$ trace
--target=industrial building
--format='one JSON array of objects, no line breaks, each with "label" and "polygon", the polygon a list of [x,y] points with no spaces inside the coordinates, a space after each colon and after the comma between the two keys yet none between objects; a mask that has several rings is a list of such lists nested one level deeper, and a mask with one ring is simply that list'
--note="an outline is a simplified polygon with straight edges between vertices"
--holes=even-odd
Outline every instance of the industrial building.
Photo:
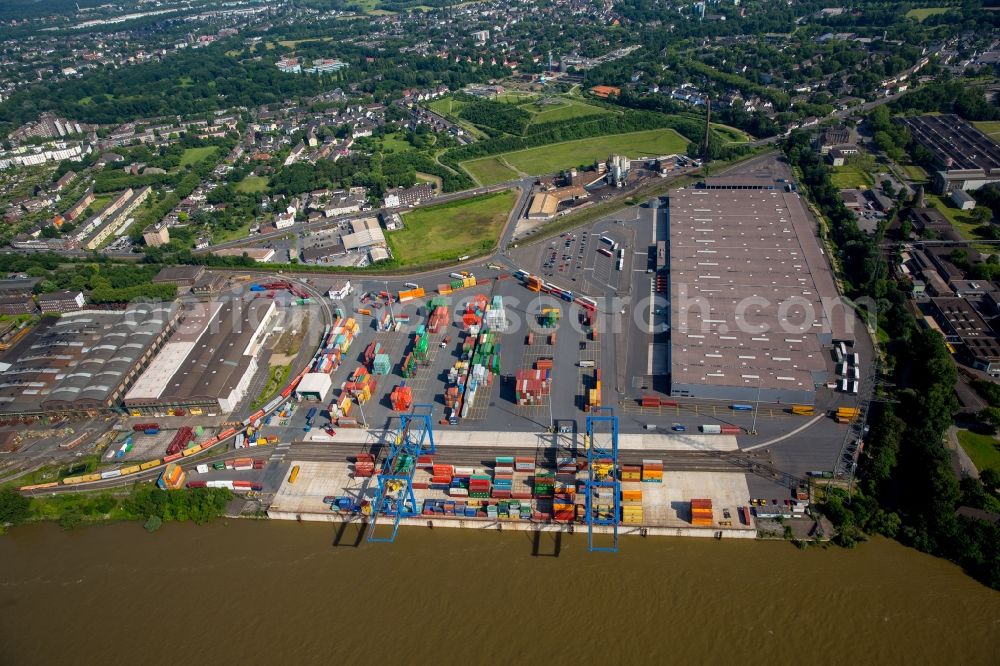
[{"label": "industrial building", "polygon": [[276,254],[274,249],[270,248],[248,247],[240,247],[238,248],[227,248],[211,251],[216,256],[225,257],[229,256],[240,257],[245,256],[257,262],[262,263],[270,262]]},{"label": "industrial building", "polygon": [[175,284],[178,288],[178,293],[182,293],[190,288],[204,276],[206,269],[202,266],[168,266],[159,271],[152,281],[155,284]]},{"label": "industrial building", "polygon": [[41,278],[24,277],[22,278],[10,278],[0,280],[0,297],[31,296],[34,292],[34,288],[41,280]]},{"label": "industrial building", "polygon": [[671,310],[670,383],[673,396],[726,400],[814,403],[816,387],[827,381],[829,354],[822,349],[833,340],[853,337],[841,312],[829,312],[821,299],[837,296],[828,265],[799,196],[751,179],[733,183],[733,189],[684,189],[671,193],[668,213]]},{"label": "industrial building", "polygon": [[323,402],[330,396],[332,389],[332,381],[329,373],[322,372],[306,373],[296,388],[295,395],[300,400]]},{"label": "industrial building", "polygon": [[126,311],[81,311],[57,317],[46,317],[26,336],[9,350],[2,360],[11,366],[0,376],[0,412],[16,414],[34,414],[42,412],[93,414],[117,408],[128,387],[133,383],[165,341],[177,323],[178,315],[175,305],[145,304],[132,305]]},{"label": "industrial building", "polygon": [[37,312],[37,306],[34,300],[29,296],[14,296],[10,297],[0,297],[0,314],[5,315],[13,315],[32,314]]},{"label": "industrial building", "polygon": [[1000,182],[1000,144],[956,115],[944,114],[904,117],[896,119],[910,130],[912,138],[933,154],[935,166],[934,185],[939,193],[946,194],[954,190],[975,190],[987,184]]},{"label": "industrial building", "polygon": [[181,323],[174,334],[125,397],[125,406],[135,414],[156,414],[177,407],[187,407],[194,413],[229,413],[244,399],[251,380],[258,370],[262,344],[271,330],[277,315],[277,310],[273,299],[256,299],[245,301],[236,298],[186,304]]},{"label": "industrial building", "polygon": [[949,343],[960,347],[959,352],[976,368],[994,376],[1000,375],[1000,341],[984,319],[965,298],[953,297],[931,298],[932,313]]},{"label": "industrial building", "polygon": [[82,309],[85,303],[85,298],[82,292],[78,291],[59,291],[39,295],[38,302],[41,312],[62,313],[77,311]]}]

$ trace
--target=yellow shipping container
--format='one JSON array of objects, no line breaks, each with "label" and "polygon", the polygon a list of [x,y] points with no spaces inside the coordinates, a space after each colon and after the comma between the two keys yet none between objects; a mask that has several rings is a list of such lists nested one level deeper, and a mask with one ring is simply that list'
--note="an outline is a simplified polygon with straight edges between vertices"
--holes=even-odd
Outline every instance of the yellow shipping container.
[{"label": "yellow shipping container", "polygon": [[157,460],[147,462],[140,465],[140,470],[144,471],[158,466],[162,463],[158,458]]},{"label": "yellow shipping container", "polygon": [[127,467],[121,469],[121,475],[123,476],[133,474],[139,472],[141,468],[140,465],[136,465]]},{"label": "yellow shipping container", "polygon": [[292,469],[289,476],[288,481],[290,484],[294,484],[299,474],[300,468],[297,464]]}]

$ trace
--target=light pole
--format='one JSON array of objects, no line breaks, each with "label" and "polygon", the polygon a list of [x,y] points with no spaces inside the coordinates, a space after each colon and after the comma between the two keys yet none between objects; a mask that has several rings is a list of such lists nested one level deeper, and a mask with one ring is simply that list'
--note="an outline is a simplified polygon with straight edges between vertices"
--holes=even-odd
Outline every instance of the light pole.
[{"label": "light pole", "polygon": [[757,395],[754,410],[752,424],[750,434],[755,435],[756,433],[756,425],[757,415],[759,408],[760,397],[761,391],[761,379],[758,375],[758,380]]}]

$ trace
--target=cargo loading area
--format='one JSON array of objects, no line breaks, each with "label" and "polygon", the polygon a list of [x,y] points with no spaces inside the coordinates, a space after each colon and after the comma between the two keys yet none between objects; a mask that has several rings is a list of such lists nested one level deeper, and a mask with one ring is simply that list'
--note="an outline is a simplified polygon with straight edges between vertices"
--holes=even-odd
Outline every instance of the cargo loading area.
[{"label": "cargo loading area", "polygon": [[[538,494],[560,495],[557,491],[573,487],[573,496],[585,473],[557,473],[556,468],[535,470],[534,462],[529,462],[532,471],[514,472],[510,499],[482,498],[450,494],[443,479],[457,472],[467,473],[470,478],[494,479],[495,466],[430,465],[416,469],[413,483],[420,514],[402,524],[427,526],[430,519],[436,525],[496,530],[501,521],[503,529],[581,529],[578,519],[583,513],[583,505],[568,499],[566,513],[555,519],[560,500],[553,497],[532,497]],[[755,538],[756,526],[752,514],[742,512],[749,493],[744,475],[697,472],[663,471],[656,481],[622,481],[623,507],[635,507],[624,513],[638,517],[633,530],[646,529],[646,533],[712,537],[725,530],[725,537]],[[376,500],[378,487],[373,477],[354,477],[355,463],[292,461],[291,469],[299,468],[294,481],[287,476],[275,496],[268,512],[270,517],[296,520],[337,521],[368,520],[362,512],[350,509]],[[709,498],[710,513],[697,521],[691,510],[691,498]],[[629,521],[624,521],[621,534],[629,533]]]}]

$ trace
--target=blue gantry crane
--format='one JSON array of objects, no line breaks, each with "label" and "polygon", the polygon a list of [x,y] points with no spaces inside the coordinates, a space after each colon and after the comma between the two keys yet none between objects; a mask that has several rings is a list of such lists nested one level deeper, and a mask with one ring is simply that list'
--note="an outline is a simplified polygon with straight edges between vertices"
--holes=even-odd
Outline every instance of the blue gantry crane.
[{"label": "blue gantry crane", "polygon": [[[610,407],[602,407],[597,410],[596,415],[587,415],[586,420],[588,478],[585,483],[586,493],[586,519],[588,534],[588,551],[593,552],[618,552],[618,528],[620,517],[621,486],[618,474],[618,441],[619,427],[618,418]],[[610,526],[612,539],[611,546],[595,546],[594,541],[594,526]],[[594,503],[595,496],[606,490],[611,490],[610,512],[607,504],[602,502]]]},{"label": "blue gantry crane", "polygon": [[[411,412],[400,416],[400,425],[377,476],[378,490],[372,509],[367,542],[394,542],[401,519],[418,515],[420,510],[413,492],[412,482],[419,456],[436,453],[432,423],[433,405],[417,404],[412,407]],[[393,520],[391,534],[386,537],[376,537],[375,532],[380,514]]]}]

